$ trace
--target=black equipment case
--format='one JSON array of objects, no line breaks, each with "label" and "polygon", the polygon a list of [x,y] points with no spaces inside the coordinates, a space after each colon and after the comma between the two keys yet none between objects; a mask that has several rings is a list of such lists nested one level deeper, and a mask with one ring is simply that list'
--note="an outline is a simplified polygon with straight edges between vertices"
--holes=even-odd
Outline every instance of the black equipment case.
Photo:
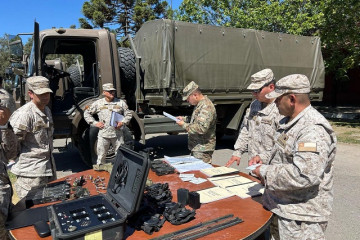
[{"label": "black equipment case", "polygon": [[109,180],[106,194],[101,194],[55,204],[48,207],[48,213],[52,238],[56,240],[69,239],[83,240],[84,239],[101,239],[106,240],[123,239],[126,219],[137,211],[141,202],[150,166],[150,161],[147,153],[143,155],[123,147],[120,147]]}]

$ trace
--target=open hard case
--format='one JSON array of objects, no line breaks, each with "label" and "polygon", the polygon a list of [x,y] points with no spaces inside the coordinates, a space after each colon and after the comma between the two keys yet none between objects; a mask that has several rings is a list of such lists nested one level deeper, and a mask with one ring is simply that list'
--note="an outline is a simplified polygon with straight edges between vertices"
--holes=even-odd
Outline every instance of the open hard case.
[{"label": "open hard case", "polygon": [[54,240],[68,239],[113,239],[123,239],[126,219],[138,210],[142,197],[150,166],[149,157],[145,154],[143,155],[126,148],[120,147],[111,174],[108,185],[106,194],[102,194],[87,197],[76,200],[68,201],[52,205],[48,207],[48,211],[51,233]]}]

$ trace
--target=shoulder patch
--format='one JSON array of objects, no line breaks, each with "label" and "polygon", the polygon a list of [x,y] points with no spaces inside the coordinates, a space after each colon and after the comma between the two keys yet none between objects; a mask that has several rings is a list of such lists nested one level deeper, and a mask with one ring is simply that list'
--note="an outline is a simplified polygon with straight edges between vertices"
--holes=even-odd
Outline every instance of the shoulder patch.
[{"label": "shoulder patch", "polygon": [[27,126],[22,124],[19,124],[18,129],[23,130],[21,131],[25,131],[27,128]]},{"label": "shoulder patch", "polygon": [[315,142],[307,142],[303,143],[303,142],[298,144],[298,151],[301,152],[306,152],[304,151],[313,152],[317,152],[317,143]]}]

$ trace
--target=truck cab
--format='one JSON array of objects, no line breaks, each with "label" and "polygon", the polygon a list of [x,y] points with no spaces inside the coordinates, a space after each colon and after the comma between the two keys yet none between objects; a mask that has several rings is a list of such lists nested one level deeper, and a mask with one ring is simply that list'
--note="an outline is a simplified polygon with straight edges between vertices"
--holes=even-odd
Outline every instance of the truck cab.
[{"label": "truck cab", "polygon": [[[35,22],[32,50],[27,62],[27,71],[23,75],[22,87],[26,90],[23,92],[25,99],[28,101],[26,85],[26,78],[38,75],[44,76],[49,79],[51,91],[53,91],[49,105],[54,119],[54,138],[71,138],[76,147],[78,147],[82,156],[88,165],[92,165],[92,158],[96,158],[89,151],[89,134],[90,130],[89,125],[83,120],[83,112],[85,108],[100,97],[102,93],[102,84],[107,83],[112,83],[116,87],[119,98],[121,93],[120,84],[120,75],[118,67],[117,46],[115,36],[104,29],[97,30],[73,29],[50,29],[39,32],[39,25]],[[12,49],[21,48],[21,43],[14,43]],[[19,55],[23,51],[17,51]]]}]

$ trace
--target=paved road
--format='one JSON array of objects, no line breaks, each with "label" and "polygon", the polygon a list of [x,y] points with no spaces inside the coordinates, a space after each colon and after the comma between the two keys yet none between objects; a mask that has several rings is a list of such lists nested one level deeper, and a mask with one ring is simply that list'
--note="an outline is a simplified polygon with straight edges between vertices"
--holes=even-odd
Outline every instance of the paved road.
[{"label": "paved road", "polygon": [[[360,217],[360,192],[357,188],[360,181],[360,145],[338,144],[337,154],[335,164],[335,174],[334,189],[335,193],[334,202],[334,210],[330,220],[326,234],[326,240],[332,240],[349,239],[353,240],[360,239],[360,231],[359,227]],[[146,147],[154,147],[153,159],[161,159],[164,155],[171,156],[179,156],[188,154],[187,145],[187,135],[181,134],[176,136],[164,135],[149,135]],[[81,162],[80,157],[76,149],[70,146],[72,144],[66,144],[64,140],[56,140],[55,145],[56,149],[54,153],[58,171],[58,178],[69,174],[87,169],[87,167]],[[234,138],[226,136],[217,147],[213,158],[215,164],[224,165],[231,156],[234,142]],[[246,172],[245,168],[247,163],[247,157],[245,154],[239,166],[233,165],[241,171]],[[140,150],[145,147],[141,145],[136,145],[134,150]]]}]

